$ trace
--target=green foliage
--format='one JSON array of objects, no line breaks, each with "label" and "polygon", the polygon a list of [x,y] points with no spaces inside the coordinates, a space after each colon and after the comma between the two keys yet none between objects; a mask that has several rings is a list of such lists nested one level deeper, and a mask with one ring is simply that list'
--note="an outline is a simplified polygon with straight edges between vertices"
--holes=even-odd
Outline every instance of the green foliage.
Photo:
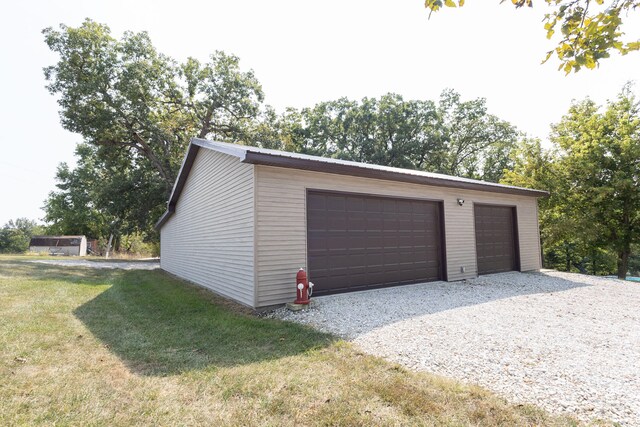
[{"label": "green foliage", "polygon": [[51,224],[49,228],[54,234],[82,234],[105,241],[113,233],[116,237],[116,249],[120,249],[120,237],[125,239],[130,235],[142,236],[145,241],[157,240],[153,225],[164,209],[165,198],[164,183],[159,175],[148,163],[140,162],[127,150],[116,151],[110,148],[108,153],[103,153],[104,148],[80,143],[76,150],[78,165],[71,171],[65,163],[60,166],[57,173],[58,191],[51,192],[45,203],[45,220]]},{"label": "green foliage", "polygon": [[548,266],[585,271],[612,273],[615,264],[618,277],[624,277],[628,271],[632,248],[640,242],[640,108],[637,100],[627,86],[615,101],[609,102],[603,112],[590,100],[575,103],[558,124],[554,125],[551,137],[554,147],[549,152],[541,149],[539,143],[526,145],[517,150],[514,170],[505,174],[504,182],[524,186],[550,189],[550,197],[541,201],[540,209],[541,231]]},{"label": "green foliage", "polygon": [[179,64],[171,58],[156,51],[147,34],[126,32],[121,40],[113,39],[107,26],[87,20],[79,28],[73,28],[61,25],[59,30],[48,28],[43,31],[47,45],[60,56],[57,63],[44,69],[49,91],[58,97],[62,125],[65,129],[81,134],[87,144],[105,148],[101,153],[107,155],[112,151],[126,150],[138,163],[147,164],[157,172],[163,181],[165,196],[170,193],[185,150],[191,137],[210,137],[220,140],[243,140],[246,123],[256,117],[263,97],[261,88],[252,72],[241,72],[238,57],[216,52],[205,65],[190,57],[184,64]]},{"label": "green foliage", "polygon": [[579,215],[583,228],[594,244],[605,244],[618,255],[618,276],[626,275],[632,243],[640,243],[640,106],[629,88],[625,88],[616,101],[608,103],[606,110],[601,113],[591,100],[575,104],[559,124],[554,126],[552,136],[563,153],[562,164],[567,174],[567,184],[570,190],[568,202]]},{"label": "green foliage", "polygon": [[86,20],[79,28],[61,25],[59,30],[48,28],[43,31],[47,45],[60,56],[57,63],[44,69],[49,91],[58,97],[63,128],[81,134],[85,141],[77,148],[78,166],[72,171],[63,163],[57,172],[58,190],[51,193],[45,203],[46,220],[52,223],[52,231],[62,234],[85,234],[99,239],[114,233],[119,245],[119,236],[143,233],[145,240],[157,240],[152,225],[159,218],[172,188],[189,140],[193,137],[206,137],[224,141],[245,142],[251,139],[248,135],[255,127],[263,96],[261,88],[253,73],[240,71],[238,57],[216,51],[205,65],[190,57],[183,65],[155,50],[147,34],[126,32],[120,41],[113,38],[107,26]]},{"label": "green foliage", "polygon": [[37,222],[24,218],[18,218],[15,220],[9,220],[0,230],[0,253],[22,253],[28,250],[31,237],[35,235],[44,234],[44,227],[37,224]]},{"label": "green foliage", "polygon": [[462,101],[459,94],[451,90],[445,90],[442,94],[439,102],[415,100],[406,101],[398,94],[388,94],[378,98],[365,98],[358,102],[342,98],[335,101],[324,102],[299,111],[290,109],[277,119],[272,119],[274,132],[268,140],[281,142],[278,148],[309,154],[389,166],[423,170],[492,181],[499,180],[504,170],[511,165],[510,153],[520,135],[513,126],[487,113],[485,99]]},{"label": "green foliage", "polygon": [[428,170],[457,176],[461,176],[495,182],[500,180],[505,169],[509,169],[512,165],[510,154],[521,138],[520,134],[513,125],[487,113],[486,99],[482,98],[462,102],[459,94],[451,90],[445,90],[441,95],[437,111],[441,122],[440,129],[440,135],[444,144],[443,160],[439,166]]},{"label": "green foliage", "polygon": [[160,256],[159,245],[155,242],[147,242],[149,240],[145,234],[141,233],[132,233],[123,236],[119,239],[118,244],[119,251],[128,255],[137,257],[146,256]]},{"label": "green foliage", "polygon": [[631,275],[636,277],[640,277],[640,245],[632,245],[632,255],[629,259],[629,271]]},{"label": "green foliage", "polygon": [[[640,0],[614,0],[607,2],[603,0],[545,0],[547,7],[551,9],[550,13],[545,14],[544,27],[547,39],[552,39],[558,30],[561,36],[556,48],[548,52],[543,62],[545,62],[555,53],[560,62],[559,70],[563,70],[567,74],[578,71],[583,67],[590,69],[597,67],[602,59],[610,57],[610,51],[617,51],[623,55],[633,51],[640,50],[640,40],[634,41],[623,41],[624,34],[621,29],[623,22],[622,15],[640,8]],[[425,6],[431,13],[439,10],[443,4],[441,0],[425,0]],[[533,7],[533,0],[510,0],[517,9],[524,6]],[[456,7],[456,2],[448,0],[444,4],[450,7]],[[464,1],[460,0],[457,6],[464,6]]]}]

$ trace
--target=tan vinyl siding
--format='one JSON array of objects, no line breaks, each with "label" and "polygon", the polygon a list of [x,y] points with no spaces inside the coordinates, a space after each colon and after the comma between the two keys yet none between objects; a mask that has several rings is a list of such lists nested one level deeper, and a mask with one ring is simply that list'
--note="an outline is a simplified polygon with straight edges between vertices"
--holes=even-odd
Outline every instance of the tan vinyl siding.
[{"label": "tan vinyl siding", "polygon": [[[531,197],[429,186],[290,169],[258,165],[255,170],[256,184],[256,223],[256,261],[258,288],[256,306],[265,306],[287,302],[295,298],[295,273],[299,267],[306,268],[306,189],[319,189],[380,195],[420,198],[443,201],[445,218],[446,256],[448,280],[457,280],[476,277],[476,262],[473,202],[516,206],[518,222],[521,265],[522,270],[540,269],[539,242],[537,224],[537,200]],[[463,206],[458,205],[457,198],[466,199]],[[465,267],[465,272],[461,273],[461,267]]]},{"label": "tan vinyl siding", "polygon": [[164,270],[247,305],[254,306],[254,174],[254,166],[242,163],[236,157],[205,149],[200,149],[176,206],[175,212],[161,229],[161,266]]},{"label": "tan vinyl siding", "polygon": [[[537,207],[537,200],[533,198],[524,198],[518,206],[517,212],[519,235],[519,239],[521,254],[521,271],[533,270],[541,268],[541,259]],[[523,247],[527,250],[523,254]]]}]

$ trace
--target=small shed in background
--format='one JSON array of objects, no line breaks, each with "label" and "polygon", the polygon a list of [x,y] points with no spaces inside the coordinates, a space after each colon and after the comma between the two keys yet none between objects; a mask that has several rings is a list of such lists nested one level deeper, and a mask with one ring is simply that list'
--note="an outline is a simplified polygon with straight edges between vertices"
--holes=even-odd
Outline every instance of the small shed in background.
[{"label": "small shed in background", "polygon": [[35,236],[31,238],[30,244],[29,248],[30,252],[52,255],[77,256],[87,256],[87,238],[83,235],[81,236]]}]

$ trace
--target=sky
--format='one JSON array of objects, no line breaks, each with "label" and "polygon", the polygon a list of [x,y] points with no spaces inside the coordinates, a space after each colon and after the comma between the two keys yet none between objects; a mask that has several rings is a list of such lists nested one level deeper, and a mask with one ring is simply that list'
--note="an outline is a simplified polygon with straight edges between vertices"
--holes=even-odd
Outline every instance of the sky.
[{"label": "sky", "polygon": [[[518,10],[497,0],[473,0],[460,9],[446,9],[429,17],[422,0],[327,0],[320,2],[272,0],[206,1],[27,0],[4,4],[0,24],[0,225],[18,217],[42,219],[44,199],[55,187],[55,171],[61,161],[74,166],[74,148],[83,138],[60,127],[56,98],[46,91],[42,68],[58,60],[44,43],[41,29],[60,25],[79,26],[86,17],[108,25],[117,38],[125,31],[147,31],[157,49],[181,62],[191,56],[204,61],[217,49],[240,56],[242,69],[253,69],[266,95],[266,102],[280,111],[287,107],[301,108],[345,96],[351,99],[380,96],[390,92],[399,93],[406,99],[437,99],[444,88],[456,89],[464,99],[486,98],[489,112],[511,123],[530,136],[546,140],[552,123],[558,122],[573,101],[588,97],[601,104],[615,97],[626,81],[636,81],[636,93],[640,92],[640,53],[623,56],[615,54],[594,71],[586,70],[567,76],[557,70],[558,62],[540,63],[554,42],[546,40],[541,20],[546,10],[543,1],[535,2],[535,8]],[[640,11],[628,16],[623,28],[630,38],[640,38]]]}]

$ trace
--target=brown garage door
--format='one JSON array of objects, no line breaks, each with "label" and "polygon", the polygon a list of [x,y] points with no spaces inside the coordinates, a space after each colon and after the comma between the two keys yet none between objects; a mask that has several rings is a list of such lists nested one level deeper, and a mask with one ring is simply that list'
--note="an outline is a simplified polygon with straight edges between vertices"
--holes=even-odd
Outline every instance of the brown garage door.
[{"label": "brown garage door", "polygon": [[307,197],[307,234],[309,273],[310,279],[315,285],[314,294],[323,294],[376,287],[397,285],[437,280],[442,278],[442,236],[440,222],[440,202],[318,191],[309,191]]},{"label": "brown garage door", "polygon": [[485,274],[518,270],[519,257],[517,250],[517,233],[515,208],[511,207],[474,204],[475,218],[476,243],[478,274]]}]

